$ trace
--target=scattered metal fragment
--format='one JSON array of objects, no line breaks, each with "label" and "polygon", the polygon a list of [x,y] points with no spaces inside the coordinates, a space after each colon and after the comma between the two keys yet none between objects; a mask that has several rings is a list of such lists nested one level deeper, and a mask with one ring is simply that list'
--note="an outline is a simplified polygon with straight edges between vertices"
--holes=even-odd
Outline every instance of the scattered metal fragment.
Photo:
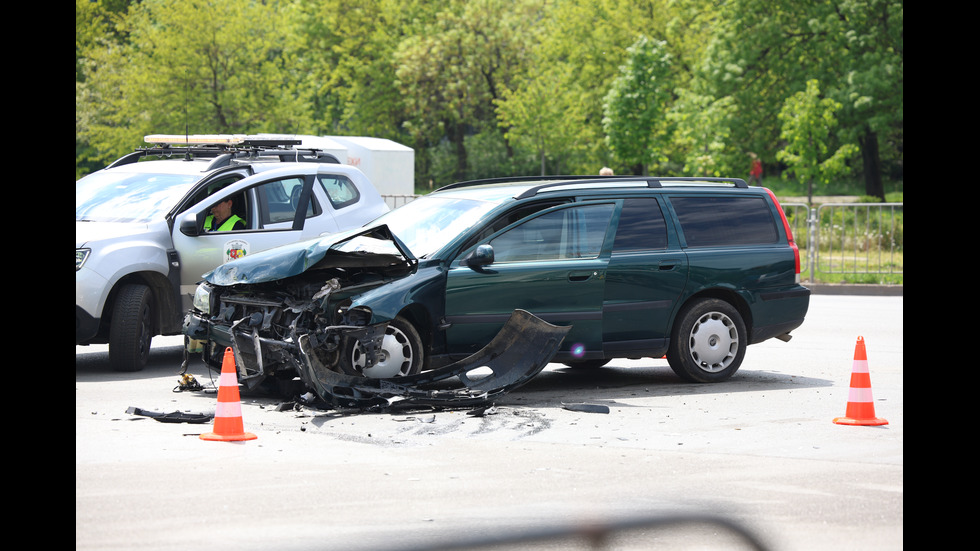
[{"label": "scattered metal fragment", "polygon": [[205,389],[196,379],[192,374],[183,372],[178,380],[178,386],[174,388],[174,392],[187,391],[200,391]]},{"label": "scattered metal fragment", "polygon": [[608,406],[597,404],[575,403],[566,404],[562,404],[563,409],[574,411],[593,413],[602,413],[607,414],[611,411]]},{"label": "scattered metal fragment", "polygon": [[164,413],[149,411],[134,407],[129,407],[126,412],[133,415],[143,416],[152,418],[160,422],[171,423],[206,423],[213,420],[213,414],[207,413],[192,413],[175,411],[170,413]]},{"label": "scattered metal fragment", "polygon": [[[328,405],[335,408],[356,408],[373,411],[425,407],[454,408],[473,408],[492,404],[494,400],[524,384],[540,372],[553,357],[570,328],[555,326],[519,308],[511,316],[491,342],[478,352],[464,359],[444,367],[405,377],[389,378],[369,378],[345,375],[324,367],[312,352],[308,335],[299,337],[300,350],[304,361],[300,377]],[[482,373],[491,372],[482,378],[470,377],[476,373]],[[458,384],[452,388],[445,388],[455,380]],[[438,390],[432,386],[440,382]]]}]

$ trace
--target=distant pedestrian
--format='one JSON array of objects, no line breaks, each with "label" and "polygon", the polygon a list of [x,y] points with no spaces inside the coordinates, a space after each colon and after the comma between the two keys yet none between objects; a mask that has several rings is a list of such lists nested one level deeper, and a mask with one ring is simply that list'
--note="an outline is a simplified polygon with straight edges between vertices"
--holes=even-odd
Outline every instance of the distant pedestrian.
[{"label": "distant pedestrian", "polygon": [[608,167],[604,167],[600,169],[599,174],[601,176],[613,176],[614,174],[613,170]]},{"label": "distant pedestrian", "polygon": [[750,152],[749,154],[752,160],[751,165],[749,181],[749,185],[753,185],[753,181],[757,185],[762,185],[762,165],[756,154]]}]

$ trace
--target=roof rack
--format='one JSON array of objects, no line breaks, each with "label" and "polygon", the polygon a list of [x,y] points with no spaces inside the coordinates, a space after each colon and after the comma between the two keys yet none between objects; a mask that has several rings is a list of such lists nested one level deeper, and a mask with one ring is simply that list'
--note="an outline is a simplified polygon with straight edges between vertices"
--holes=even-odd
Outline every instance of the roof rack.
[{"label": "roof rack", "polygon": [[549,176],[511,177],[477,180],[460,182],[441,187],[438,191],[498,183],[546,182],[529,189],[520,194],[516,199],[522,199],[556,187],[573,186],[585,188],[594,187],[641,187],[656,188],[678,186],[720,186],[740,188],[748,188],[747,182],[740,178],[682,177],[609,176],[591,176],[574,175],[570,176]]},{"label": "roof rack", "polygon": [[110,164],[109,168],[138,162],[142,158],[150,156],[169,157],[182,156],[186,161],[197,157],[213,159],[206,170],[227,166],[235,159],[253,159],[273,157],[278,158],[280,162],[310,162],[340,164],[339,158],[320,149],[292,147],[303,144],[301,140],[241,135],[147,135],[143,140],[155,146],[138,148],[133,152],[122,157]]}]

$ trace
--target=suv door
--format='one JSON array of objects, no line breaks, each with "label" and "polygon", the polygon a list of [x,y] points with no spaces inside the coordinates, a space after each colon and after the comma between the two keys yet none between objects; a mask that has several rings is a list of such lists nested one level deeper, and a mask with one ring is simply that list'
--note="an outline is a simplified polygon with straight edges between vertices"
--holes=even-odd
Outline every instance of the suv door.
[{"label": "suv door", "polygon": [[687,283],[688,263],[685,253],[681,250],[676,233],[666,220],[657,197],[626,198],[621,209],[607,272],[603,304],[603,341],[607,357],[620,357],[662,355],[667,348],[672,312]]},{"label": "suv door", "polygon": [[603,286],[609,257],[606,245],[615,202],[564,205],[543,211],[524,219],[481,241],[476,247],[485,244],[493,247],[494,261],[487,265],[470,267],[461,262],[466,254],[452,263],[447,277],[446,294],[447,346],[451,354],[468,354],[478,350],[492,339],[515,309],[524,309],[555,325],[571,325],[572,329],[562,344],[563,352],[575,347],[591,357],[590,351],[601,351]]},{"label": "suv door", "polygon": [[[190,305],[190,300],[202,275],[222,264],[252,253],[318,236],[324,233],[337,231],[337,226],[330,213],[325,213],[316,199],[314,188],[315,177],[311,174],[277,172],[275,177],[254,176],[231,185],[208,197],[182,214],[172,232],[174,247],[179,253],[181,264],[181,294],[185,311]],[[203,224],[212,207],[228,199],[233,198],[233,212],[245,220],[246,230],[220,232],[204,232]]]}]

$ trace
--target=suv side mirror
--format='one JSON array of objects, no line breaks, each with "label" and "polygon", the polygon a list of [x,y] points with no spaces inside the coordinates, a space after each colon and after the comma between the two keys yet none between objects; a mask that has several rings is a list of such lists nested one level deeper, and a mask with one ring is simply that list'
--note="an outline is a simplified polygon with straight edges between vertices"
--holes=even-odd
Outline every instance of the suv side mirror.
[{"label": "suv side mirror", "polygon": [[480,245],[463,260],[461,264],[474,268],[486,266],[494,262],[494,251],[491,245],[487,244]]},{"label": "suv side mirror", "polygon": [[194,213],[190,212],[182,216],[180,220],[179,227],[180,232],[187,236],[194,237],[200,235],[201,231],[201,227],[198,223],[197,217]]}]

